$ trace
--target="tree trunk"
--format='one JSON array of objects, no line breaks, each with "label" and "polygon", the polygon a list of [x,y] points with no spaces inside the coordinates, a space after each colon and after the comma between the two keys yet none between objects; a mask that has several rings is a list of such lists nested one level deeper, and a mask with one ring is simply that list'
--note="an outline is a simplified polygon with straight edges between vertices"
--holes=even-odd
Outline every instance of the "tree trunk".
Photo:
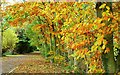
[{"label": "tree trunk", "polygon": [[[69,65],[72,66],[74,61],[73,57],[69,57]],[[72,50],[70,48],[68,51],[68,56],[70,56],[72,54]]]},{"label": "tree trunk", "polygon": [[[106,47],[108,47],[110,50],[110,52],[106,54],[103,53],[102,56],[103,65],[106,73],[115,73],[116,72],[115,63],[114,56],[113,43],[113,33],[112,33],[108,35],[105,35],[105,39],[109,42],[108,43]],[[99,2],[96,4],[97,16],[98,17],[102,18],[100,17],[102,17],[102,13],[103,11],[98,8],[104,3]],[[112,12],[112,3],[111,2],[107,2],[106,5],[110,7],[110,12]],[[106,25],[107,25],[112,22],[110,21],[108,21]]]},{"label": "tree trunk", "polygon": [[50,52],[52,49],[52,34],[50,32]]},{"label": "tree trunk", "polygon": [[57,36],[58,40],[58,51],[57,51],[61,56],[61,50],[60,52],[61,47],[59,46],[61,46],[60,42],[61,36],[60,38],[58,37]]},{"label": "tree trunk", "polygon": [[116,56],[117,61],[116,59],[116,65],[117,69],[116,72],[120,72],[120,49],[118,49],[119,52],[117,58]]},{"label": "tree trunk", "polygon": [[54,34],[54,53],[55,51],[57,55],[56,43],[56,36]]},{"label": "tree trunk", "polygon": [[1,28],[0,30],[0,58],[2,55],[2,42],[1,39],[2,41],[2,37]]},{"label": "tree trunk", "polygon": [[45,39],[44,43],[44,47],[42,48],[45,48],[44,52],[45,50],[44,55],[46,59],[47,57],[47,50],[48,52],[47,44],[47,40],[45,36],[45,34],[41,28],[41,30],[43,37],[44,41]]},{"label": "tree trunk", "polygon": [[47,40],[45,40],[45,57],[47,60],[47,55],[48,49],[47,44]]}]

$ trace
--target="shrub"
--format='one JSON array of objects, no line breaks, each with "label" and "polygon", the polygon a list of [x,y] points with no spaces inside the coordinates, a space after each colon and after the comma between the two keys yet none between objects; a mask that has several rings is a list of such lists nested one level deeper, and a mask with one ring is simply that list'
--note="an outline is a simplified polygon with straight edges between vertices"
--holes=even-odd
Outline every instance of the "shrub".
[{"label": "shrub", "polygon": [[2,54],[8,51],[13,51],[16,46],[16,42],[17,44],[19,40],[17,37],[17,34],[15,34],[15,31],[11,28],[9,28],[3,32],[2,45]]}]

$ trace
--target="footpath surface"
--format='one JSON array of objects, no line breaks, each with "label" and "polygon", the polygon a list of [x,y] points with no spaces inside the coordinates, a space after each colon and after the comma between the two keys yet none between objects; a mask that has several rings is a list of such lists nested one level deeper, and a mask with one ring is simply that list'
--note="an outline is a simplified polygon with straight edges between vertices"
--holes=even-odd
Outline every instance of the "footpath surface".
[{"label": "footpath surface", "polygon": [[13,55],[5,57],[2,57],[2,73],[61,73],[61,67],[59,66],[54,66],[56,65],[49,63],[51,62],[46,62],[46,60],[39,54],[34,52],[34,53],[27,54],[21,55]]}]

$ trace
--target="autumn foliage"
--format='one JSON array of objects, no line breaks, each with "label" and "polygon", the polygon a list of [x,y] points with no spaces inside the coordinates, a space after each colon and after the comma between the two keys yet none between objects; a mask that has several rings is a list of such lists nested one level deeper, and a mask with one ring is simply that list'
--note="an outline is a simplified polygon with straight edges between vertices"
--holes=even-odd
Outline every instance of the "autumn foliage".
[{"label": "autumn foliage", "polygon": [[[28,37],[33,41],[37,43],[31,44],[39,48],[44,48],[43,50],[39,50],[45,54],[45,58],[47,55],[49,60],[54,60],[54,62],[64,65],[67,64],[71,66],[68,62],[73,62],[74,68],[73,70],[77,70],[77,71],[81,68],[86,69],[82,72],[95,73],[101,73],[105,72],[104,68],[102,64],[102,60],[101,56],[110,52],[110,49],[106,46],[110,41],[105,39],[105,36],[110,34],[113,33],[114,35],[114,42],[117,44],[114,44],[114,48],[118,49],[118,23],[119,21],[118,16],[120,16],[117,11],[117,3],[114,3],[112,7],[113,7],[114,12],[110,12],[110,7],[105,4],[107,3],[103,3],[99,8],[100,10],[104,10],[102,13],[102,17],[97,17],[95,3],[89,2],[80,2],[82,3],[74,2],[44,2],[46,3],[38,2],[24,2],[26,3],[14,4],[16,5],[7,6],[5,12],[4,10],[3,18],[5,19],[5,23],[3,20],[3,27],[5,27],[8,25],[15,27],[19,27],[24,28],[27,34],[29,34]],[[106,22],[111,21],[111,24]],[[66,60],[70,60],[66,62],[65,63]],[[7,17],[11,17],[10,19]],[[82,63],[79,62],[82,61]],[[71,60],[73,59],[74,61]]]}]

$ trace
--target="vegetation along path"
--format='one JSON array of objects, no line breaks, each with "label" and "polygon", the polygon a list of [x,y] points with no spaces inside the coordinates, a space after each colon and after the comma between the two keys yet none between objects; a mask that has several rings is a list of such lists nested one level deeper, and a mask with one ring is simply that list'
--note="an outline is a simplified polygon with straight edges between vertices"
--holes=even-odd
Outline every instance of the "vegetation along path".
[{"label": "vegetation along path", "polygon": [[5,57],[2,57],[2,73],[60,73],[61,72],[61,68],[57,66],[54,66],[56,65],[49,63],[51,62],[47,62],[40,54],[36,53],[29,53],[31,54],[17,55],[13,55]]}]

